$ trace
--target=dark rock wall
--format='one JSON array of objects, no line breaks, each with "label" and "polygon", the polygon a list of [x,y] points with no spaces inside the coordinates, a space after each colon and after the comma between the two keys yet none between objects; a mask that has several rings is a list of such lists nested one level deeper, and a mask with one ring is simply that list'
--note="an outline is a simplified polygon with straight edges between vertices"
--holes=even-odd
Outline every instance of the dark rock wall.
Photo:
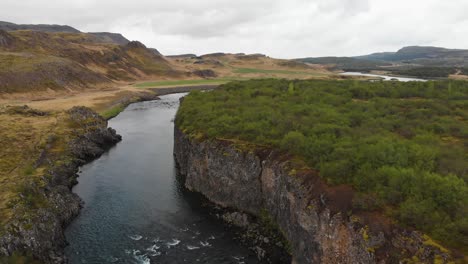
[{"label": "dark rock wall", "polygon": [[382,215],[377,215],[366,212],[351,214],[352,189],[345,186],[330,187],[323,182],[315,171],[302,175],[293,169],[289,158],[282,154],[269,150],[258,150],[238,149],[233,143],[217,140],[203,140],[191,139],[176,127],[174,133],[174,155],[178,169],[188,189],[199,192],[218,205],[261,217],[266,212],[277,225],[289,243],[294,263],[449,263],[452,257],[448,251],[435,245],[429,238],[414,230],[403,228],[391,223],[391,220]]},{"label": "dark rock wall", "polygon": [[277,223],[292,246],[293,263],[375,263],[373,254],[367,250],[367,244],[360,230],[355,230],[352,223],[345,221],[339,213],[332,215],[328,209],[317,210],[310,206],[306,192],[295,178],[290,175],[286,163],[277,162],[271,154],[263,159],[258,155],[252,152],[240,151],[229,145],[218,141],[205,141],[199,142],[190,139],[176,128],[175,137],[174,154],[181,174],[185,176],[185,185],[188,189],[202,193],[210,200],[222,206],[233,208],[259,216],[265,209],[272,219]]}]

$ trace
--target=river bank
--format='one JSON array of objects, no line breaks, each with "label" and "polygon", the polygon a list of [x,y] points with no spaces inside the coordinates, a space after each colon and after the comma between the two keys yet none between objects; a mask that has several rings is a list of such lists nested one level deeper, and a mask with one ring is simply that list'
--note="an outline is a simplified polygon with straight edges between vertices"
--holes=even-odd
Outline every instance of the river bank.
[{"label": "river bank", "polygon": [[[67,263],[62,250],[66,245],[64,233],[64,228],[80,211],[80,198],[71,192],[71,188],[76,182],[78,168],[84,164],[100,156],[111,147],[121,140],[121,136],[117,134],[115,130],[107,127],[107,121],[89,108],[81,107],[75,107],[62,114],[56,126],[62,129],[49,136],[47,143],[34,162],[33,169],[38,171],[38,175],[33,179],[25,181],[19,190],[18,199],[10,202],[12,215],[0,234],[0,255],[7,261],[15,263],[21,261],[29,262],[35,259],[47,263]],[[23,111],[16,114],[27,114],[32,112],[26,106]]]},{"label": "river bank", "polygon": [[[32,261],[32,259],[39,259],[47,263],[64,263],[63,249],[66,244],[62,231],[79,212],[80,199],[69,190],[76,182],[76,172],[80,166],[98,157],[118,141],[119,136],[111,129],[107,130],[107,122],[89,108],[71,108],[74,110],[64,110],[74,105],[87,104],[102,113],[106,120],[116,115],[128,105],[135,102],[158,99],[156,92],[146,90],[138,91],[114,90],[106,92],[86,93],[94,99],[80,101],[78,97],[62,98],[23,102],[35,106],[42,110],[17,105],[24,101],[5,101],[5,106],[0,107],[0,118],[3,124],[16,124],[2,128],[1,136],[7,146],[0,153],[4,162],[0,168],[0,179],[3,183],[0,189],[1,200],[0,205],[0,255],[8,256],[9,261]],[[171,88],[163,93],[177,92],[182,89]],[[115,113],[107,116],[106,112]],[[78,139],[81,143],[75,144]]]},{"label": "river bank", "polygon": [[66,254],[72,263],[105,263],[109,262],[124,263],[193,263],[196,259],[201,263],[268,263],[258,261],[256,253],[250,250],[250,245],[244,246],[235,239],[238,233],[236,227],[228,227],[216,216],[224,214],[200,195],[186,190],[177,177],[174,166],[173,151],[173,119],[178,107],[180,94],[160,96],[160,100],[143,102],[132,104],[116,117],[110,120],[109,124],[123,136],[124,140],[100,158],[82,167],[78,184],[73,188],[73,192],[80,196],[84,202],[84,206],[80,214],[66,230],[66,237],[70,244],[66,249]]}]

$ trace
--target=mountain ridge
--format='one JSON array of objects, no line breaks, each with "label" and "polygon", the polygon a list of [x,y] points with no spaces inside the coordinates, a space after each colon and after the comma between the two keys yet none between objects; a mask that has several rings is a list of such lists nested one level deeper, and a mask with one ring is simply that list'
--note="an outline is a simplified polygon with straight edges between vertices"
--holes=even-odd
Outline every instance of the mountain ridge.
[{"label": "mountain ridge", "polygon": [[17,24],[9,22],[0,21],[0,30],[9,31],[28,30],[41,32],[56,33],[86,33],[91,35],[95,37],[97,41],[104,43],[108,43],[120,45],[125,45],[131,42],[120,33],[104,32],[83,32],[73,27],[67,25],[45,24]]},{"label": "mountain ridge", "polygon": [[365,55],[346,57],[309,57],[296,59],[296,61],[307,63],[323,65],[333,70],[356,71],[390,71],[396,74],[430,78],[435,77],[443,77],[447,78],[451,75],[459,75],[460,72],[467,73],[468,65],[468,49],[451,49],[439,47],[427,46],[405,46],[394,52],[378,52]]},{"label": "mountain ridge", "polygon": [[151,76],[176,76],[181,73],[171,67],[169,62],[163,57],[136,40],[123,45],[100,41],[95,35],[87,33],[49,32],[24,30],[8,31],[0,30],[0,92],[30,92],[34,91],[82,89],[102,84],[109,85],[116,81],[128,81],[151,78]]}]

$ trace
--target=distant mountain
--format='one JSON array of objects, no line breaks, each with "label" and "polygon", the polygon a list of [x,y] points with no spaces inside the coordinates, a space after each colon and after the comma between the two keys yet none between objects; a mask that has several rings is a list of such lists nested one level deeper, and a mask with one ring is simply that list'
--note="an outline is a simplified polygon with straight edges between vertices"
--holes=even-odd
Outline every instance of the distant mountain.
[{"label": "distant mountain", "polygon": [[377,60],[390,61],[394,62],[403,61],[411,62],[418,64],[431,64],[431,66],[435,66],[435,64],[441,64],[438,66],[457,66],[468,65],[468,50],[456,49],[449,49],[437,47],[425,46],[409,46],[401,49],[396,52],[390,52],[376,53],[368,55],[353,57],[358,59]]},{"label": "distant mountain", "polygon": [[[425,46],[407,46],[395,52],[380,52],[367,55],[351,57],[329,57],[307,58],[297,59],[297,61],[308,63],[327,65],[329,68],[341,70],[356,71],[385,70],[402,71],[406,71],[410,69],[416,69],[418,73],[426,72],[429,77],[434,76],[434,72],[443,73],[442,76],[448,76],[446,72],[456,72],[455,68],[463,68],[468,67],[468,50],[458,49],[449,49],[437,47]],[[453,68],[449,71],[442,69],[438,70],[437,68]],[[419,69],[431,67],[430,71],[421,70]],[[410,73],[416,71],[410,71]]]},{"label": "distant mountain", "polygon": [[21,25],[8,22],[0,21],[0,30],[10,31],[21,30],[29,30],[47,32],[57,32],[76,33],[80,33],[80,31],[72,27],[64,25],[58,25],[36,24],[38,25],[31,24],[27,24]]},{"label": "distant mountain", "polygon": [[367,55],[351,57],[357,59],[361,59],[377,61],[391,61],[393,58],[395,54],[395,52],[381,52],[377,53],[374,53]]}]

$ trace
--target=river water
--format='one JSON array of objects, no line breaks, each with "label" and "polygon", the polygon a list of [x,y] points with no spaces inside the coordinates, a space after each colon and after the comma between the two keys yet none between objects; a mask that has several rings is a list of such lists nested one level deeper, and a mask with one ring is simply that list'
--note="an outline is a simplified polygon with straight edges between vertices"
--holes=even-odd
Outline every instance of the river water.
[{"label": "river water", "polygon": [[183,189],[177,180],[173,156],[173,120],[182,94],[163,95],[160,100],[132,104],[115,118],[109,121],[109,125],[117,130],[123,137],[123,141],[100,158],[81,168],[79,184],[72,189],[86,202],[80,214],[66,230],[66,236],[70,244],[66,249],[66,254],[72,263],[211,263],[215,264],[230,263],[258,263],[250,251],[233,239],[234,234],[222,224],[208,215],[206,207],[202,206],[202,200],[196,195]]},{"label": "river water", "polygon": [[364,76],[371,77],[380,78],[387,81],[396,79],[396,80],[404,82],[415,81],[428,81],[424,79],[413,78],[409,77],[400,77],[381,75],[367,73],[353,72],[343,72],[345,73],[341,73],[341,75],[358,76]]}]

